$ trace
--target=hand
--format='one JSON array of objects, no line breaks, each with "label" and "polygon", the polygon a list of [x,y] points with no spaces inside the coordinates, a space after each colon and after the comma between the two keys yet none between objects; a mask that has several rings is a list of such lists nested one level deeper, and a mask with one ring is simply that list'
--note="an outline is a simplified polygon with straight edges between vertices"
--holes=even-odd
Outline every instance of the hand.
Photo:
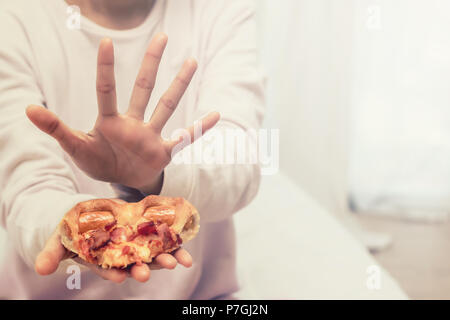
[{"label": "hand", "polygon": [[[87,263],[79,258],[75,258],[74,260],[86,266],[98,275],[104,279],[118,283],[122,282],[129,276],[140,282],[146,282],[150,277],[150,269],[155,270],[164,268],[169,269],[174,269],[178,263],[186,267],[192,267],[192,257],[185,249],[179,248],[172,254],[164,253],[157,256],[152,263],[132,266],[129,271],[116,268],[108,269],[103,269],[95,265]],[[74,253],[70,252],[62,245],[59,233],[55,231],[46,244],[44,248],[37,257],[35,264],[35,269],[38,274],[43,275],[48,275],[54,273],[57,269],[61,261],[73,257]],[[122,200],[115,200],[119,202]]]},{"label": "hand", "polygon": [[[114,54],[113,45],[110,39],[102,39],[98,53],[97,76],[97,88],[98,116],[94,127],[88,134],[73,130],[66,125],[53,113],[43,107],[37,106],[28,106],[26,113],[30,120],[41,130],[56,139],[64,150],[68,153],[79,168],[92,178],[103,181],[118,183],[140,190],[148,194],[160,192],[163,168],[170,162],[172,151],[180,140],[169,141],[163,140],[160,133],[177,106],[196,70],[197,65],[194,59],[187,59],[171,85],[161,98],[148,122],[144,123],[144,114],[154,85],[159,64],[167,42],[167,36],[163,34],[157,34],[152,40],[147,50],[135,83],[128,110],[125,114],[118,114],[116,102],[116,97],[114,71]],[[213,127],[218,121],[220,117],[218,113],[214,112],[203,118],[201,124],[203,133]],[[191,144],[194,140],[194,129],[190,126]]]}]

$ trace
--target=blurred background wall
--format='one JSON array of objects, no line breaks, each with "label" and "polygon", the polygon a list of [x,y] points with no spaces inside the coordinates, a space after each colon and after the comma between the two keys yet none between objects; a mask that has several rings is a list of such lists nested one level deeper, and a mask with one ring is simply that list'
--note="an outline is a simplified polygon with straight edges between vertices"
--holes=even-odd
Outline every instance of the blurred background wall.
[{"label": "blurred background wall", "polygon": [[367,23],[367,28],[355,28],[356,47],[352,79],[352,116],[350,190],[354,207],[357,211],[381,214],[409,220],[428,221],[447,221],[450,207],[450,90],[450,41],[448,34],[450,27],[450,2],[443,0],[424,1],[420,0],[408,1],[402,0],[384,1],[358,1],[356,10],[359,21],[365,14],[378,15],[378,23]]},{"label": "blurred background wall", "polygon": [[450,210],[450,73],[450,0],[258,0],[263,65],[268,75],[268,93],[269,97],[267,125],[280,128],[281,149],[280,159],[282,171],[344,223],[355,236],[376,253],[375,257],[398,281],[410,297],[422,299],[450,299],[450,223],[448,218]]},{"label": "blurred background wall", "polygon": [[422,221],[446,221],[450,207],[450,130],[449,126],[450,110],[450,41],[447,34],[450,29],[450,2],[446,0],[258,0],[263,65],[269,76],[268,88],[269,102],[268,125],[281,128],[281,169],[330,210],[341,216],[346,216],[348,198],[353,210],[364,213],[380,214]]},{"label": "blurred background wall", "polygon": [[347,183],[349,108],[351,65],[353,50],[353,28],[354,8],[352,0],[331,1],[327,0],[299,0],[265,1],[258,1],[263,65],[268,75],[268,103],[267,126],[280,128],[280,168],[328,209],[341,217],[347,214]]}]

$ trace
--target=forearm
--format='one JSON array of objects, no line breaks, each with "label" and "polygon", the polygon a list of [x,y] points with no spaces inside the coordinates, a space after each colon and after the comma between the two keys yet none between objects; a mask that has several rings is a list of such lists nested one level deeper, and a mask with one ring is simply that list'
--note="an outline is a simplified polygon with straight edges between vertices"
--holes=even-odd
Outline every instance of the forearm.
[{"label": "forearm", "polygon": [[80,194],[69,194],[65,192],[50,189],[44,190],[44,189],[32,194],[28,193],[17,197],[9,211],[6,223],[6,230],[10,241],[18,253],[29,267],[33,268],[36,258],[66,212],[79,202],[88,200],[93,198],[92,196]]},{"label": "forearm", "polygon": [[2,227],[6,229],[8,236],[15,248],[27,264],[31,267],[38,253],[42,248],[64,214],[77,203],[94,197],[89,195],[79,194],[71,171],[61,154],[57,144],[35,130],[24,117],[18,117],[13,121],[0,121],[3,129],[0,133],[0,153],[2,157],[0,161],[0,184],[2,188],[0,198],[0,214]]},{"label": "forearm", "polygon": [[[204,221],[219,221],[228,217],[248,204],[253,199],[257,192],[260,180],[260,168],[257,161],[252,161],[256,147],[256,139],[233,123],[220,123],[217,128],[213,130],[193,145],[180,152],[166,168],[164,181],[160,195],[171,196],[182,196],[194,204],[198,209]],[[229,142],[230,136],[241,136],[240,142],[233,143]]]}]

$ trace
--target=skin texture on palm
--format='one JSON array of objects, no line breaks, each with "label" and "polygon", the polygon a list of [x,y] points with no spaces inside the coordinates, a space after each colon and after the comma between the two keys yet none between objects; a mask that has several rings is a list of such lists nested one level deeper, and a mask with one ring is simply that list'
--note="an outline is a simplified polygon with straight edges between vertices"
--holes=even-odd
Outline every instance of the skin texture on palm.
[{"label": "skin texture on palm", "polygon": [[[68,127],[52,112],[41,106],[29,106],[26,111],[28,118],[41,130],[56,139],[78,167],[89,176],[97,180],[117,183],[138,189],[146,194],[159,194],[162,184],[163,170],[170,162],[175,148],[181,140],[166,141],[161,136],[161,131],[173,113],[190,82],[197,68],[195,60],[189,59],[185,62],[169,88],[160,99],[149,121],[144,123],[144,114],[154,86],[160,61],[167,43],[167,35],[158,33],[152,40],[144,56],[134,87],[127,112],[120,115],[117,110],[114,70],[114,51],[111,39],[103,39],[100,44],[98,53],[96,86],[97,92],[98,116],[94,127],[88,134]],[[122,282],[128,274],[138,281],[147,281],[150,276],[150,268],[173,268],[179,263],[187,267],[192,264],[192,258],[186,250],[180,249],[172,254],[162,254],[155,258],[155,262],[149,265],[133,266],[129,272],[117,269],[103,270],[95,266],[87,265],[99,276],[117,282]],[[35,268],[38,273],[44,275],[53,273],[57,268],[61,260],[67,258],[68,253],[61,244],[59,234],[55,233],[48,241],[47,245],[37,258]],[[218,112],[213,112],[201,119],[202,134],[212,128],[220,119]],[[191,137],[191,144],[197,137],[194,133],[194,126],[186,128]]]}]

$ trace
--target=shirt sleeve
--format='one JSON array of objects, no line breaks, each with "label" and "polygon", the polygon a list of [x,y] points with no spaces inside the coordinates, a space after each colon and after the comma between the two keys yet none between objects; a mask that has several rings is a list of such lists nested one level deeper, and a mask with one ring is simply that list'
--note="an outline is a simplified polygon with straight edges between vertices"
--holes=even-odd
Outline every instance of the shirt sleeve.
[{"label": "shirt sleeve", "polygon": [[94,198],[93,196],[78,193],[73,174],[68,164],[64,159],[62,151],[57,143],[33,126],[25,114],[25,108],[30,104],[45,105],[45,100],[41,91],[34,68],[35,64],[30,43],[23,25],[15,14],[2,9],[0,13],[0,30],[9,30],[2,33],[0,51],[0,197],[0,224],[7,232],[10,241],[28,265],[32,266],[36,257],[64,214],[78,202]]},{"label": "shirt sleeve", "polygon": [[[199,73],[201,80],[195,111],[189,121],[194,121],[211,111],[218,111],[221,115],[221,119],[212,132],[208,132],[204,137],[178,154],[180,158],[188,154],[193,155],[190,161],[172,161],[165,169],[161,195],[185,197],[198,208],[203,221],[216,222],[227,218],[250,202],[257,193],[260,180],[260,168],[258,162],[249,160],[237,161],[241,155],[257,149],[257,138],[248,130],[258,130],[261,124],[264,112],[264,90],[262,74],[258,67],[255,10],[253,1],[242,0],[228,1],[205,1],[206,8],[203,12],[201,26],[203,32],[202,51],[205,55],[199,58]],[[234,134],[246,136],[246,148],[239,148],[239,143],[230,143],[229,138]],[[235,156],[236,161],[220,161]],[[205,161],[211,154],[217,160]]]}]

